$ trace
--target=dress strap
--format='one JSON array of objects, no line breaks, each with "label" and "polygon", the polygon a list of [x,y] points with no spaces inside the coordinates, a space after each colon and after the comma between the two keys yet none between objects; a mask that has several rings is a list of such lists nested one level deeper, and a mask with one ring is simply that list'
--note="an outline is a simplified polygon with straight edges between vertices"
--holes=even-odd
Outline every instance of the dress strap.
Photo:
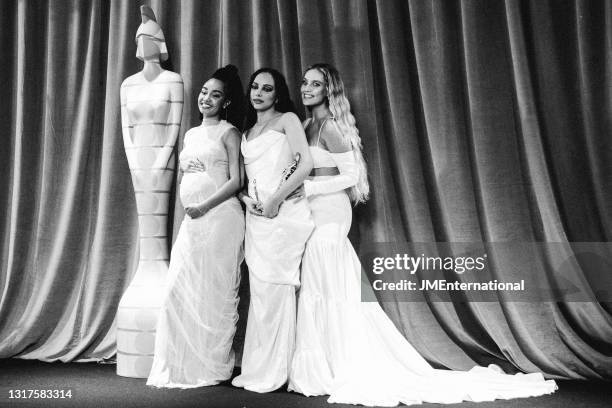
[{"label": "dress strap", "polygon": [[331,117],[327,117],[323,122],[319,128],[317,141],[316,144],[317,148],[319,145],[319,143],[321,135],[322,130],[325,124],[330,118]]}]

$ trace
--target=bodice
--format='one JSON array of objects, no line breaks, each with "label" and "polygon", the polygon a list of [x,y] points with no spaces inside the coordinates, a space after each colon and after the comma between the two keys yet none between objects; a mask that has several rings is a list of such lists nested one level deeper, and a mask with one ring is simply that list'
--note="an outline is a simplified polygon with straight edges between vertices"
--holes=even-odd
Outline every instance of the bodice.
[{"label": "bodice", "polygon": [[183,148],[179,156],[179,160],[182,166],[192,159],[198,159],[205,165],[205,172],[184,173],[180,188],[180,194],[183,205],[200,203],[227,181],[229,177],[228,156],[222,140],[223,134],[233,126],[225,121],[221,121],[216,126],[200,126],[190,129],[185,135]]},{"label": "bodice", "polygon": [[332,157],[330,152],[318,146],[310,146],[309,148],[313,161],[313,167],[316,168],[333,167],[337,167]]},{"label": "bodice", "polygon": [[276,191],[281,182],[282,175],[284,170],[289,167],[294,158],[292,151],[285,134],[274,130],[268,130],[263,133],[254,139],[247,141],[245,136],[242,137],[241,151],[244,158],[245,169],[249,182],[248,191],[250,197],[256,198],[254,186],[256,183],[257,195],[260,200],[264,200]]},{"label": "bodice", "polygon": [[227,171],[228,165],[228,161],[227,152],[221,139],[223,134],[233,126],[227,122],[223,120],[216,125],[212,126],[200,126],[190,129],[186,134],[184,139],[183,148],[179,156],[179,160],[183,163],[193,159],[198,159],[205,164],[207,170],[222,171]]}]

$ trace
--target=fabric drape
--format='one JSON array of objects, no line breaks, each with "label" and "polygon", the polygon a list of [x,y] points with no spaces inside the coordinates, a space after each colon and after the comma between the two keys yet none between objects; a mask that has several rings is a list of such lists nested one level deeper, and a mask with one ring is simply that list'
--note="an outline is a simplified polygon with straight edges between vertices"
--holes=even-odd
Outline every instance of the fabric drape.
[{"label": "fabric drape", "polygon": [[[283,71],[296,102],[303,69],[314,62],[330,62],[341,71],[362,138],[372,191],[371,201],[356,208],[351,238],[356,249],[360,242],[530,242],[611,242],[612,227],[612,4],[608,1],[453,0],[449,1],[342,0],[166,1],[149,1],[166,36],[170,59],[163,66],[182,75],[186,91],[179,148],[185,131],[200,121],[195,99],[203,82],[222,64],[238,65],[244,84],[253,70],[268,65]],[[100,359],[115,353],[113,317],[138,259],[136,206],[121,136],[119,87],[123,79],[141,69],[133,37],[140,22],[138,4],[130,1],[75,0],[15,1],[2,1],[0,39],[6,58],[1,66],[0,153],[0,357],[31,358],[52,361]],[[398,302],[382,304],[399,329],[426,359],[436,366],[463,370],[495,362],[508,370],[540,371],[557,378],[612,378],[612,306],[608,303],[501,303]],[[547,266],[527,257],[518,266],[544,274]],[[170,229],[175,236],[184,213],[177,200]]]}]

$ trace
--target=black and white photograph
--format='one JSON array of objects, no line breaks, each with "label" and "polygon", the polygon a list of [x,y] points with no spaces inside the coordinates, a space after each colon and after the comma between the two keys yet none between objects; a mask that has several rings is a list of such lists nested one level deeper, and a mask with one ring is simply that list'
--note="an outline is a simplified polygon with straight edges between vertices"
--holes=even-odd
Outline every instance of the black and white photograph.
[{"label": "black and white photograph", "polygon": [[369,407],[606,408],[612,399],[612,0],[0,0],[0,40],[5,56],[0,66],[0,407],[70,407],[330,408]]}]

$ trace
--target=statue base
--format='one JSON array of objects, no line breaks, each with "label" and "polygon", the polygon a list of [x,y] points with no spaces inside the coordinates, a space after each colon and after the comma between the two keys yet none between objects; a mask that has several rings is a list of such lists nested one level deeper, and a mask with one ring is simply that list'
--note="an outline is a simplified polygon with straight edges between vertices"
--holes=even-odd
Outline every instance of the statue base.
[{"label": "statue base", "polygon": [[168,264],[166,260],[152,261],[141,260],[134,278],[119,303],[116,322],[117,332],[117,374],[120,376],[136,378],[148,378],[153,361],[156,327],[160,310],[165,294],[165,281],[168,269]]}]

